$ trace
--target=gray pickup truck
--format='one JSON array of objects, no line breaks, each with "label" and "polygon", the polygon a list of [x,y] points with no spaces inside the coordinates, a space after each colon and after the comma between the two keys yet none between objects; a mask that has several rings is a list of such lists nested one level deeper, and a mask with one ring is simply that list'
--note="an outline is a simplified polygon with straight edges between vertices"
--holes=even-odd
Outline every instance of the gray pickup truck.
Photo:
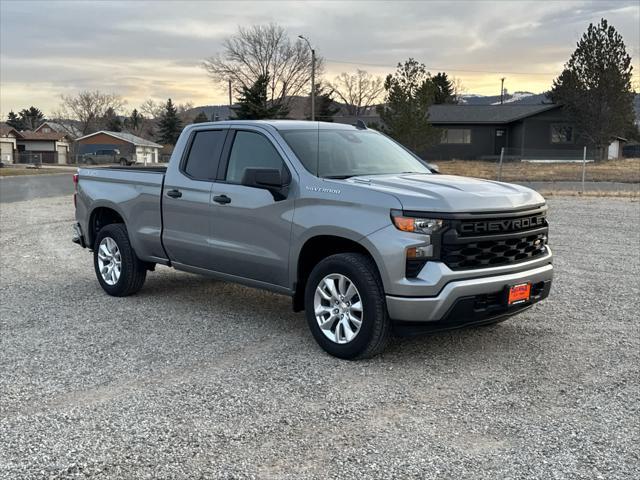
[{"label": "gray pickup truck", "polygon": [[382,134],[362,126],[298,121],[230,121],[190,125],[182,132],[167,168],[123,168],[79,169],[75,181],[76,220],[74,242],[92,250],[97,281],[109,295],[128,296],[140,290],[149,271],[159,264],[292,296],[294,311],[304,310],[313,336],[325,351],[342,358],[367,358],[382,351],[391,332],[408,334],[499,322],[548,296],[552,279],[552,255],[547,243],[546,201],[536,192],[521,186],[470,178],[435,174],[407,149]]}]

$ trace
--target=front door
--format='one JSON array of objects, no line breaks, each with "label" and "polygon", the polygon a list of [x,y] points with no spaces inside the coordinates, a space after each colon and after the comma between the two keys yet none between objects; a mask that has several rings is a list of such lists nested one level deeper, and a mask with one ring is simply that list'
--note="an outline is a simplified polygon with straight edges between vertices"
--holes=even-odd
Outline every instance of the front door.
[{"label": "front door", "polygon": [[286,198],[282,198],[265,189],[245,186],[241,184],[245,168],[279,168],[286,176],[289,171],[275,144],[263,133],[247,129],[229,133],[234,138],[226,160],[222,160],[218,181],[213,185],[212,196],[214,204],[211,245],[213,262],[217,271],[278,286],[288,287],[288,262],[294,203],[291,195]]},{"label": "front door", "polygon": [[507,141],[507,132],[506,128],[496,128],[495,133],[494,146],[495,144],[494,153],[496,155],[500,155],[503,147],[506,151]]},{"label": "front door", "polygon": [[215,270],[215,265],[212,261],[209,242],[211,231],[213,208],[211,202],[211,189],[217,173],[220,157],[227,133],[227,129],[207,129],[193,132],[186,148],[186,154],[184,158],[171,163],[165,177],[162,200],[163,230],[163,244],[172,262],[186,265]]}]

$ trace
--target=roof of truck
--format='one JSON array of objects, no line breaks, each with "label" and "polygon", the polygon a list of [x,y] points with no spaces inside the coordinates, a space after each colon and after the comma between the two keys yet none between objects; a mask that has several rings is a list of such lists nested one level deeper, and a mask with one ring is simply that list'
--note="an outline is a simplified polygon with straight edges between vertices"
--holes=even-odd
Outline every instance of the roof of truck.
[{"label": "roof of truck", "polygon": [[268,125],[278,130],[311,129],[336,130],[336,129],[353,130],[357,128],[353,125],[329,122],[316,122],[300,120],[226,120],[228,121],[210,122],[214,125]]}]

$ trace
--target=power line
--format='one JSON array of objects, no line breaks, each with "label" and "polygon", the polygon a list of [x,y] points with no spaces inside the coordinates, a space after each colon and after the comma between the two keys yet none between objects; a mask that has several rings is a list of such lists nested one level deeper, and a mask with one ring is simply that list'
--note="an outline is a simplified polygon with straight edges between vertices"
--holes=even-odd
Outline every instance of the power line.
[{"label": "power line", "polygon": [[[504,74],[521,75],[534,75],[555,76],[559,73],[544,72],[498,71],[454,68],[436,67],[427,67],[428,70],[433,71],[446,71],[451,72],[474,73]],[[398,65],[380,64],[376,63],[358,62],[342,60],[330,59],[327,58],[326,61],[334,63],[345,64],[371,66],[390,68],[396,68]]]}]

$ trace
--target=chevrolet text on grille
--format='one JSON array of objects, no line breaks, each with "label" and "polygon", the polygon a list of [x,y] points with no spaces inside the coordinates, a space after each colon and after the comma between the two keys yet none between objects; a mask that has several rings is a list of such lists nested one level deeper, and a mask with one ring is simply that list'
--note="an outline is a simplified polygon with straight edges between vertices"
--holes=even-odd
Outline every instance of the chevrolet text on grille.
[{"label": "chevrolet text on grille", "polygon": [[545,215],[537,215],[539,216],[511,219],[470,222],[465,222],[460,225],[460,233],[466,233],[496,232],[507,231],[516,231],[545,225]]}]

